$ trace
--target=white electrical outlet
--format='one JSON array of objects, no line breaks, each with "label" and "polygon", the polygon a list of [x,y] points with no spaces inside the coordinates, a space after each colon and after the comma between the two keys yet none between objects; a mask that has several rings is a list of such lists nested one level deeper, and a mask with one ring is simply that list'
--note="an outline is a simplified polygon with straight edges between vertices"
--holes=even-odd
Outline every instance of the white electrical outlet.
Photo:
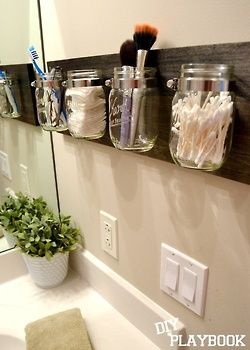
[{"label": "white electrical outlet", "polygon": [[102,249],[109,254],[115,258],[118,259],[118,252],[117,225],[117,219],[111,215],[101,210],[100,213],[101,234],[101,241]]},{"label": "white electrical outlet", "polygon": [[12,180],[10,168],[9,163],[8,154],[4,153],[5,152],[0,151],[0,168],[2,175],[9,179],[10,180]]},{"label": "white electrical outlet", "polygon": [[104,221],[103,223],[104,225],[104,232],[105,246],[110,250],[112,250],[112,227],[109,223]]}]

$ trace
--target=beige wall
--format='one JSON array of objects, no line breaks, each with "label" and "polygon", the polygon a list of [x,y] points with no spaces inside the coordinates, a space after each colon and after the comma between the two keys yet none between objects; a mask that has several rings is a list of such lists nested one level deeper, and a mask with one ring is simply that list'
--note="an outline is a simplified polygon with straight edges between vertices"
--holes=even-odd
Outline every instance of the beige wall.
[{"label": "beige wall", "polygon": [[175,47],[227,42],[248,41],[250,37],[249,15],[250,11],[250,0],[174,0],[158,0],[154,1],[138,0],[111,0],[107,1],[99,0],[73,0],[69,1],[55,0],[41,0],[43,15],[43,28],[45,39],[45,48],[47,61],[51,60],[119,52],[119,48],[122,42],[128,38],[132,37],[135,23],[149,22],[157,26],[160,32],[157,42],[154,47],[158,48]]},{"label": "beige wall", "polygon": [[[178,168],[173,165],[89,142],[76,140],[56,133],[54,137],[60,196],[62,211],[71,214],[84,233],[87,247],[90,251],[155,301],[179,318],[186,324],[188,332],[192,334],[202,333],[209,334],[214,333],[225,334],[246,333],[249,327],[250,263],[250,223],[249,219],[250,195],[249,186],[203,173]],[[133,26],[137,22],[148,21],[160,27],[158,47],[179,46],[250,40],[249,14],[250,8],[250,1],[217,0],[203,1],[171,1],[161,0],[153,2],[128,0],[124,2],[114,0],[105,2],[95,0],[87,1],[73,0],[69,2],[42,0],[43,20],[46,56],[47,60],[118,52],[120,43],[132,35]],[[210,271],[205,318],[200,318],[159,290],[160,250],[160,242],[165,242],[209,266]],[[119,232],[119,260],[115,260],[101,250],[99,222],[99,209],[104,210],[118,218]]]}]

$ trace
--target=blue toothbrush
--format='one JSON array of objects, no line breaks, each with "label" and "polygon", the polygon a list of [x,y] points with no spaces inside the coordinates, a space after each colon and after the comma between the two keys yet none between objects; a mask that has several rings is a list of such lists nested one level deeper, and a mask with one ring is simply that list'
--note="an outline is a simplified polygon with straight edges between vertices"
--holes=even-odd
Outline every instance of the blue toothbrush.
[{"label": "blue toothbrush", "polygon": [[[38,65],[36,59],[37,61],[39,57],[37,52],[34,46],[30,46],[28,50],[29,53],[32,60],[33,66],[38,75],[40,76],[42,80],[47,80],[45,73],[42,70]],[[61,104],[61,99],[56,90],[52,87],[51,89],[52,93],[51,95],[53,99],[54,97],[56,103]],[[63,107],[60,107],[61,111],[62,114],[65,119],[66,120],[67,120],[66,115],[66,113]],[[53,76],[52,73],[51,76]],[[59,117],[60,119],[60,116]]]},{"label": "blue toothbrush", "polygon": [[35,46],[30,46],[28,49],[28,51],[32,60],[33,66],[38,75],[43,79],[41,80],[46,80],[45,74],[39,66],[36,60],[38,60],[39,57],[35,48],[33,47]]}]

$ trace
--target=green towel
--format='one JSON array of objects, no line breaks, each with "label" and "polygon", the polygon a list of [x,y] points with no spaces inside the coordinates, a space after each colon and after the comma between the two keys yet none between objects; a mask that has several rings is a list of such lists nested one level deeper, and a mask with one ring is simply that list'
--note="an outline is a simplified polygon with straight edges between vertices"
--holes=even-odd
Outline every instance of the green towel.
[{"label": "green towel", "polygon": [[26,338],[26,350],[92,350],[85,324],[79,308],[75,308],[52,315],[28,324],[25,328]]}]

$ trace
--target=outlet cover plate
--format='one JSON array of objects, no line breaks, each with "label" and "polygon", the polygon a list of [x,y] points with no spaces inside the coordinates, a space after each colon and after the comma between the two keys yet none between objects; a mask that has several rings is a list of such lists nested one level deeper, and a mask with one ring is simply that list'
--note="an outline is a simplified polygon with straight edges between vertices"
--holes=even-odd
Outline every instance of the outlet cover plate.
[{"label": "outlet cover plate", "polygon": [[108,213],[104,212],[105,211],[100,210],[100,221],[101,241],[101,245],[103,250],[110,255],[117,259],[118,259],[118,248],[117,227],[117,218],[114,217]]},{"label": "outlet cover plate", "polygon": [[[204,315],[206,293],[208,277],[208,267],[188,256],[171,247],[166,244],[162,243],[161,248],[161,267],[160,288],[166,293],[200,316]],[[178,269],[169,268],[169,265],[175,266],[174,264],[178,265]],[[172,283],[173,287],[171,289],[171,282],[176,280],[174,279],[177,278],[177,283]]]}]

